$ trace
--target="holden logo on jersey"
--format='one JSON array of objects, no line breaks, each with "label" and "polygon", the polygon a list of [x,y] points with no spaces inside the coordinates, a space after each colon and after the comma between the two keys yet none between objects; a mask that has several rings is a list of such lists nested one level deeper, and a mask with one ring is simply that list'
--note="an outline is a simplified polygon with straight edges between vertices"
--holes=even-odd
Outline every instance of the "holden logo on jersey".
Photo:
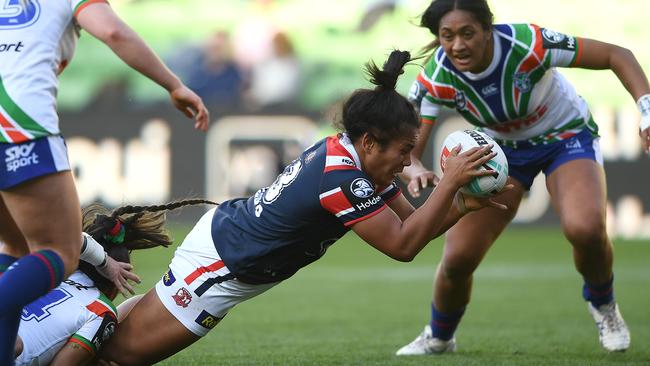
[{"label": "holden logo on jersey", "polygon": [[492,83],[482,88],[481,91],[484,97],[488,97],[494,95],[498,93],[498,89],[495,84],[496,83]]},{"label": "holden logo on jersey", "polygon": [[9,148],[5,151],[5,155],[6,171],[10,172],[14,172],[21,168],[39,163],[38,156],[33,150],[36,144],[35,142],[14,146]]},{"label": "holden logo on jersey", "polygon": [[355,196],[361,198],[366,198],[371,196],[374,194],[374,190],[373,186],[367,179],[363,178],[357,178],[350,184],[350,189]]},{"label": "holden logo on jersey", "polygon": [[181,307],[185,308],[191,303],[192,299],[192,297],[189,291],[183,287],[181,287],[174,296],[173,294],[172,297],[176,304]]},{"label": "holden logo on jersey", "polygon": [[532,85],[530,79],[529,75],[526,73],[518,73],[514,75],[514,84],[515,86],[521,93],[525,93],[531,90]]},{"label": "holden logo on jersey", "polygon": [[454,100],[455,100],[456,108],[459,110],[463,110],[466,108],[467,102],[466,97],[463,91],[457,91]]},{"label": "holden logo on jersey", "polygon": [[356,204],[356,208],[360,211],[367,209],[380,202],[381,198],[382,197],[377,196],[369,199],[363,202],[359,203]]},{"label": "holden logo on jersey", "polygon": [[0,30],[16,29],[28,27],[37,21],[41,12],[41,6],[38,0],[29,0],[25,1],[25,6],[21,5],[21,0],[0,0]]}]

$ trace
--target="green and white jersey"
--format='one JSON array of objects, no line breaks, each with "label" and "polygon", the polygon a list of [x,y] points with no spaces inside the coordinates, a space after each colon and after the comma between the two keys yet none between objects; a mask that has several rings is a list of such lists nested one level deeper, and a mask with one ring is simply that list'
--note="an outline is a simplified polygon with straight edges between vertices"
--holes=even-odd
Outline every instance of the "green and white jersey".
[{"label": "green and white jersey", "polygon": [[22,142],[45,136],[59,134],[58,118],[56,113],[57,77],[70,61],[73,55],[79,35],[79,28],[76,24],[74,18],[86,5],[96,2],[107,2],[104,0],[0,0],[0,142]]},{"label": "green and white jersey", "polygon": [[571,138],[587,127],[596,136],[598,129],[592,119],[586,103],[576,92],[572,85],[554,67],[572,67],[580,59],[582,40],[531,24],[498,24],[493,26],[494,57],[488,68],[479,74],[458,71],[441,47],[437,49],[411,88],[409,97],[419,108],[423,123],[434,123],[442,106],[455,109],[469,122],[495,138],[500,143],[515,147],[517,141],[525,140],[533,144],[547,143]]},{"label": "green and white jersey", "polygon": [[113,333],[117,323],[117,312],[112,302],[97,289],[91,279],[80,271],[76,271],[66,280],[47,294],[25,307],[22,312],[20,325],[18,334],[23,341],[24,347],[22,354],[16,359],[16,365],[48,365],[57,353],[66,343],[71,342],[75,343],[86,349],[89,353],[94,354]]}]

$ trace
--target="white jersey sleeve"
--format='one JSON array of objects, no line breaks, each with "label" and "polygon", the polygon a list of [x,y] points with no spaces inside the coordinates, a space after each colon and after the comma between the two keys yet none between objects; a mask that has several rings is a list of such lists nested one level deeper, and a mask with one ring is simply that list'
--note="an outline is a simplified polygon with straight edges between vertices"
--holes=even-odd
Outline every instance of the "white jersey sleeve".
[{"label": "white jersey sleeve", "polygon": [[569,67],[574,65],[579,58],[581,51],[581,43],[579,38],[567,35],[545,28],[541,28],[542,47],[550,56],[550,67]]}]

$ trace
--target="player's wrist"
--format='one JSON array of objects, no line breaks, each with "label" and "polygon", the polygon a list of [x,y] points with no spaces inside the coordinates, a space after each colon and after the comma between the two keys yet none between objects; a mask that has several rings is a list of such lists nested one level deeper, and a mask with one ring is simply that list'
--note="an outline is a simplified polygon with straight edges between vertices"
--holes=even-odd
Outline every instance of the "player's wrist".
[{"label": "player's wrist", "polygon": [[90,235],[82,231],[83,240],[84,240],[80,257],[80,260],[87,262],[96,267],[101,267],[107,265],[107,255],[103,247]]},{"label": "player's wrist", "polygon": [[637,100],[637,105],[641,114],[640,130],[643,131],[650,127],[650,94],[646,94],[642,96]]}]

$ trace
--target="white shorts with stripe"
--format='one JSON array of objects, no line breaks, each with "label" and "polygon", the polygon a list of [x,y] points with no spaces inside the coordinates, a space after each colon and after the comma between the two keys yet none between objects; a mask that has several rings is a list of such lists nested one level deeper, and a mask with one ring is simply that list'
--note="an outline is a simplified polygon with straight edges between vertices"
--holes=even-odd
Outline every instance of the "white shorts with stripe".
[{"label": "white shorts with stripe", "polygon": [[235,278],[221,260],[214,246],[211,233],[211,225],[213,216],[216,209],[211,209],[201,218],[176,250],[169,269],[155,287],[156,293],[168,311],[190,331],[199,336],[205,335],[236,305],[266,291],[277,284],[252,285],[241,282]]}]

